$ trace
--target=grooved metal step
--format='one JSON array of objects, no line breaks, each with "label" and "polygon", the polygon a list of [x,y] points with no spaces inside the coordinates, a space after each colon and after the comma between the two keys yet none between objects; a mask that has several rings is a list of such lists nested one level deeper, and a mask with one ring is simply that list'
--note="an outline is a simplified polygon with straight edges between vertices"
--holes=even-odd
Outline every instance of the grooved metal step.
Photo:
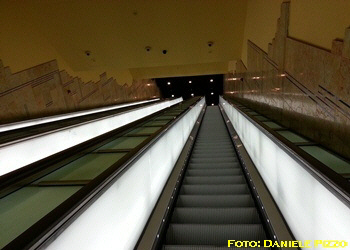
[{"label": "grooved metal step", "polygon": [[223,162],[224,163],[191,163],[188,165],[188,169],[222,169],[233,168],[237,168],[241,169],[240,164],[238,161],[234,161],[236,162],[231,162],[227,163]]},{"label": "grooved metal step", "polygon": [[221,169],[188,169],[186,173],[186,176],[222,176],[233,175],[237,175],[242,174],[242,171],[239,169],[232,168],[226,169],[227,168],[223,168]]},{"label": "grooved metal step", "polygon": [[256,224],[260,223],[260,219],[257,211],[255,207],[249,208],[175,208],[172,218],[172,223],[181,223],[188,224],[186,223],[194,224],[198,223],[199,224]]},{"label": "grooved metal step", "polygon": [[238,161],[237,157],[233,156],[229,157],[225,157],[215,158],[191,158],[190,163],[222,163],[227,162]]},{"label": "grooved metal step", "polygon": [[248,193],[243,195],[214,195],[216,196],[210,195],[179,195],[176,205],[178,207],[254,207],[254,203],[252,198]]},{"label": "grooved metal step", "polygon": [[184,179],[183,184],[235,184],[246,183],[245,177],[241,175],[237,175],[237,176],[190,176],[186,176]]},{"label": "grooved metal step", "polygon": [[201,195],[220,195],[224,194],[228,195],[233,194],[249,194],[249,190],[246,184],[226,184],[222,185],[182,185],[181,189],[180,194]]},{"label": "grooved metal step", "polygon": [[266,237],[264,230],[261,224],[227,224],[223,225],[201,224],[170,224],[167,233],[166,240],[166,244],[196,245],[211,245],[222,246],[227,245],[229,239],[238,240],[263,241]]},{"label": "grooved metal step", "polygon": [[260,220],[259,215],[255,207],[235,208],[195,208],[179,207],[174,210],[171,222],[173,223],[182,224],[190,223],[191,224],[259,224]]}]

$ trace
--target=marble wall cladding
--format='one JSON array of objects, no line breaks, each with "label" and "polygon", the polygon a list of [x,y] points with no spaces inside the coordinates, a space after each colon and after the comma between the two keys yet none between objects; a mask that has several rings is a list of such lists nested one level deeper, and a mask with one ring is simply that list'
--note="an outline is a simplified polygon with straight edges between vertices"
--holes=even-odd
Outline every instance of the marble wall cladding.
[{"label": "marble wall cladding", "polygon": [[350,28],[346,29],[344,40],[334,39],[331,52],[292,38],[288,36],[289,2],[283,2],[281,8],[281,17],[278,21],[276,36],[270,45],[267,53],[255,45],[252,41],[248,41],[247,62],[247,68],[238,60],[235,74],[225,76],[224,91],[225,95],[246,105],[289,128],[321,144],[325,147],[342,155],[346,158],[350,158],[350,56],[347,51],[350,46]]},{"label": "marble wall cladding", "polygon": [[58,114],[114,104],[148,99],[160,97],[160,93],[154,81],[146,79],[142,80],[134,81],[132,85],[121,85],[113,78],[108,78],[106,73],[101,74],[99,82],[90,82],[86,83],[82,82],[80,78],[71,76],[65,71],[59,71],[57,61],[55,60],[15,73],[12,73],[9,67],[4,67],[0,60],[0,124],[51,115]]}]

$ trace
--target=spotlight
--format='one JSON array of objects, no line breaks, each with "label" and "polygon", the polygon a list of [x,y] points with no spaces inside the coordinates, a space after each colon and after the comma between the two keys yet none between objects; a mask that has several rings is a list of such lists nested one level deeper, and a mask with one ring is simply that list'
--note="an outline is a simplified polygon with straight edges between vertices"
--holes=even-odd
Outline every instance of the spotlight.
[{"label": "spotlight", "polygon": [[171,96],[174,97],[174,95]]},{"label": "spotlight", "polygon": [[191,95],[192,96],[194,96],[193,92]]},{"label": "spotlight", "polygon": [[213,79],[210,79],[210,82],[213,82]]},{"label": "spotlight", "polygon": [[167,82],[168,85],[171,85],[171,82]]},{"label": "spotlight", "polygon": [[189,82],[190,83],[192,83],[191,79]]},{"label": "spotlight", "polygon": [[214,103],[212,103],[212,106],[214,106]]},{"label": "spotlight", "polygon": [[211,91],[211,95],[214,95],[213,91],[212,93]]}]

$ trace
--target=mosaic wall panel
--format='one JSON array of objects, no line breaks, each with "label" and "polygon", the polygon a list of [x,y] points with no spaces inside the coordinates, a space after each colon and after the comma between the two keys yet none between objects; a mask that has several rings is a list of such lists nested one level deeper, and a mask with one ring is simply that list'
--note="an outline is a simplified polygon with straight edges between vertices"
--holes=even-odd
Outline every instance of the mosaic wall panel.
[{"label": "mosaic wall panel", "polygon": [[276,35],[269,47],[267,53],[250,41],[248,41],[248,57],[246,69],[241,61],[237,62],[235,74],[225,76],[224,91],[226,96],[237,100],[255,109],[270,118],[276,120],[285,126],[323,145],[331,150],[335,151],[347,158],[350,158],[350,51],[350,29],[346,29],[344,41],[337,39],[333,41],[333,47],[330,51],[299,41],[288,36],[289,2],[284,2],[281,7],[281,16],[278,22]]},{"label": "mosaic wall panel", "polygon": [[86,83],[82,82],[80,78],[71,76],[65,71],[59,71],[57,61],[55,60],[15,73],[11,73],[10,67],[4,67],[0,60],[0,124],[51,115],[81,110],[120,103],[156,98],[160,96],[159,90],[153,80],[148,79],[135,81],[130,86],[126,85],[121,86],[114,78],[107,78],[106,73],[100,75],[100,80],[97,82],[90,82]]}]

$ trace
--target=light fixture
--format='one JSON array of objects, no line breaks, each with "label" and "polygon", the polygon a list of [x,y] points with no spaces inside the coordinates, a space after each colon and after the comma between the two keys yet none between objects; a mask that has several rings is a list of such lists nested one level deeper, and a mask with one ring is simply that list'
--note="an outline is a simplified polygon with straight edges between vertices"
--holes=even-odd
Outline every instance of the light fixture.
[{"label": "light fixture", "polygon": [[171,96],[174,97],[174,95]]},{"label": "light fixture", "polygon": [[214,95],[213,91],[212,93],[211,91],[211,95]]},{"label": "light fixture", "polygon": [[148,86],[152,85],[148,83],[147,86]]},{"label": "light fixture", "polygon": [[168,85],[172,84],[170,83],[172,82],[167,82]]},{"label": "light fixture", "polygon": [[192,83],[191,79],[189,82],[190,83]]},{"label": "light fixture", "polygon": [[210,79],[210,82],[213,82],[213,79]]},{"label": "light fixture", "polygon": [[214,106],[214,103],[212,103],[212,106]]},{"label": "light fixture", "polygon": [[194,96],[193,92],[191,95],[192,96]]}]

